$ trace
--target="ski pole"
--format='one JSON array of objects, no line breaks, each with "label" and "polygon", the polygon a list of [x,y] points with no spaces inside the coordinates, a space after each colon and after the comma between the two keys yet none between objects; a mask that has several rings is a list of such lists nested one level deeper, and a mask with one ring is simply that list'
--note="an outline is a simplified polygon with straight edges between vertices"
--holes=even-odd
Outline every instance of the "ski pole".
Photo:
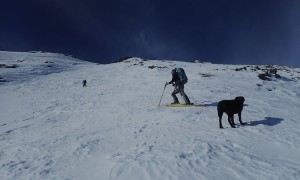
[{"label": "ski pole", "polygon": [[158,109],[160,106],[160,105],[164,92],[167,84],[165,84],[163,92],[158,105]]}]

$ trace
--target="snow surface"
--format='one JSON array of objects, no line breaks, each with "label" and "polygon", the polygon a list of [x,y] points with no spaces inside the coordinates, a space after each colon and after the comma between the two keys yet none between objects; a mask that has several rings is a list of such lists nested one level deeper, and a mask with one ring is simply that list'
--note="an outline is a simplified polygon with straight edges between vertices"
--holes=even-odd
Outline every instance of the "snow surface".
[{"label": "snow surface", "polygon": [[[5,52],[0,51],[0,64],[17,64],[18,68],[0,68],[0,75],[9,82],[0,82],[0,179],[71,179],[86,180],[103,179],[146,180],[161,179],[180,180],[219,179],[242,180],[254,179],[287,180],[300,179],[300,124],[299,120],[300,94],[300,69],[284,67],[277,73],[282,77],[271,81],[262,81],[256,76],[263,71],[253,70],[255,66],[250,65],[239,71],[235,70],[246,66],[204,63],[194,63],[175,61],[145,60],[134,58],[118,63],[102,65],[83,61],[60,54],[36,52],[32,53]],[[171,80],[170,70],[175,67],[184,67],[189,80],[184,89],[192,102],[206,107],[168,108],[163,105],[172,102],[171,93],[173,89],[172,85],[167,86],[159,109],[158,104],[164,88],[164,83]],[[222,99],[233,99],[237,96],[244,96],[246,100],[242,116],[247,125],[230,128],[226,115],[222,116],[224,129],[218,129],[217,104]],[[87,88],[82,87],[82,79],[87,79]],[[234,122],[238,123],[236,115]]]}]

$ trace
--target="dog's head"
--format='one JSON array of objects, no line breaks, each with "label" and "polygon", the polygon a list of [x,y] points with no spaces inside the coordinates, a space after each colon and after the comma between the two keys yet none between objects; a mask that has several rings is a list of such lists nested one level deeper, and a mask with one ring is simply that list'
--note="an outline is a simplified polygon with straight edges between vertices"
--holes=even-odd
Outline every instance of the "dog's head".
[{"label": "dog's head", "polygon": [[243,96],[239,96],[235,98],[235,102],[236,101],[240,103],[244,103],[245,99]]}]

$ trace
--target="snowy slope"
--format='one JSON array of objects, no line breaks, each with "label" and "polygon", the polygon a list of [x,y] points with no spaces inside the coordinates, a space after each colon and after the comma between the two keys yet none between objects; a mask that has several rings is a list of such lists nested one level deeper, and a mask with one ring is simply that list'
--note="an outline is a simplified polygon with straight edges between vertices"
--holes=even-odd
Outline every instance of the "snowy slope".
[{"label": "snowy slope", "polygon": [[[100,65],[79,60],[59,54],[47,53],[22,53],[0,52],[0,64],[17,64],[18,68],[0,68],[0,75],[9,82],[0,83],[0,179],[112,179],[137,180],[170,179],[174,180],[223,179],[239,180],[248,179],[300,179],[300,124],[299,120],[300,94],[299,69],[284,67],[278,72],[282,78],[271,81],[262,81],[256,76],[262,72],[250,65],[245,69],[236,71],[245,65],[225,65],[205,63],[193,63],[174,61],[159,61],[153,60],[145,61],[138,58],[133,58],[119,63]],[[205,105],[208,107],[168,108],[164,106],[157,107],[166,81],[170,81],[173,67],[183,67],[190,78],[185,90],[191,101],[197,104]],[[218,129],[217,102],[223,99],[231,99],[240,95],[246,98],[242,119],[248,125],[230,128],[225,114],[223,118],[224,129]],[[172,102],[171,93],[174,88],[170,85],[166,88],[161,105]],[[82,79],[87,79],[87,88],[82,88]]]}]

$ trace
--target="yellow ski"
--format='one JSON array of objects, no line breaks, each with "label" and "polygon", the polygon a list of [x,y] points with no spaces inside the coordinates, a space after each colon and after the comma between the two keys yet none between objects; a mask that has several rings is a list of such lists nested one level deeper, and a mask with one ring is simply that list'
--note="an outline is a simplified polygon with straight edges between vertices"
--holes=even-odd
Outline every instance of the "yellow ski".
[{"label": "yellow ski", "polygon": [[171,107],[207,107],[203,105],[199,105],[191,104],[193,105],[179,104],[168,104],[164,106]]}]

